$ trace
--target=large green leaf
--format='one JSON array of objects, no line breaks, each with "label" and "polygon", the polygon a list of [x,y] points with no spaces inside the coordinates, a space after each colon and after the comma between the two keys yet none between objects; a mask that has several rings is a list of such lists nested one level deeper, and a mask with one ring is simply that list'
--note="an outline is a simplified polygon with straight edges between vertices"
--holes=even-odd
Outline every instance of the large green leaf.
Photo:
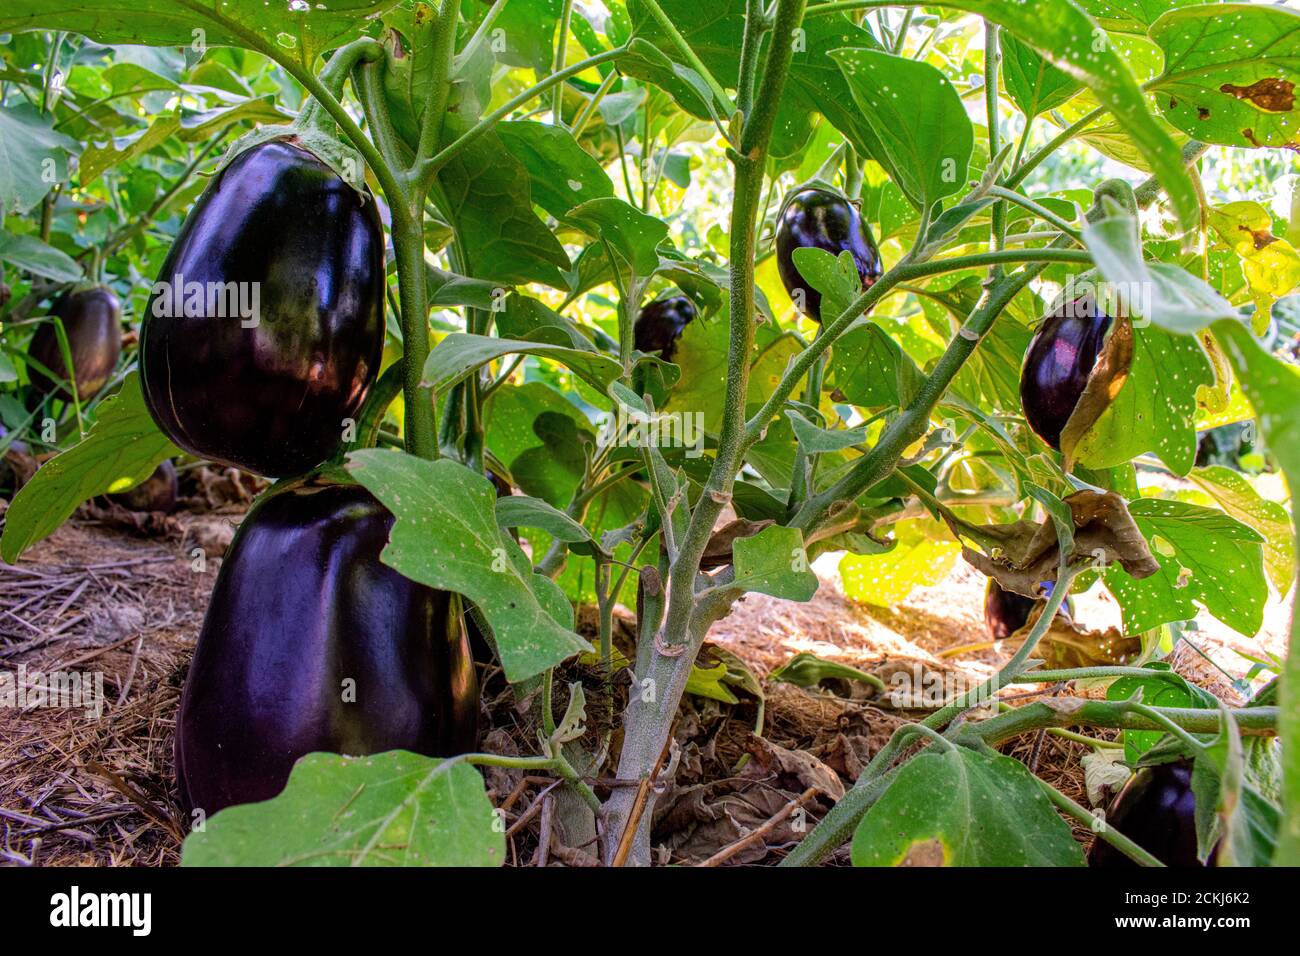
[{"label": "large green leaf", "polygon": [[909,403],[924,377],[915,363],[880,325],[874,322],[860,321],[854,325],[838,340],[831,354],[829,382],[851,404],[866,408],[901,407]]},{"label": "large green leaf", "polygon": [[1246,636],[1253,636],[1261,626],[1268,590],[1263,569],[1263,539],[1257,532],[1223,512],[1177,500],[1143,499],[1130,503],[1129,512],[1148,541],[1165,541],[1173,556],[1162,553],[1158,544],[1154,549],[1162,571],[1143,580],[1134,580],[1118,567],[1107,568],[1105,581],[1123,608],[1126,633],[1136,633],[1167,622],[1195,617],[1197,601],[1216,618]]},{"label": "large green leaf", "polygon": [[936,5],[974,12],[1007,29],[1065,73],[1083,84],[1118,120],[1160,180],[1184,229],[1193,229],[1199,220],[1199,203],[1190,177],[1184,166],[1180,148],[1150,113],[1144,96],[1124,60],[1103,30],[1071,0],[1039,0],[1011,3],[1000,0],[942,0]]},{"label": "large green leaf", "polygon": [[613,195],[613,185],[598,162],[581,147],[567,130],[548,124],[520,121],[500,123],[495,130],[509,152],[522,162],[531,176],[533,201],[553,216],[562,217],[577,204]]},{"label": "large green leaf", "polygon": [[1263,498],[1243,474],[1218,465],[1194,469],[1188,478],[1214,499],[1225,512],[1253,529],[1262,536],[1264,543],[1264,559],[1269,578],[1279,594],[1285,596],[1294,582],[1296,571],[1295,543],[1289,515],[1283,504]]},{"label": "large green leaf", "polygon": [[662,220],[649,216],[622,200],[611,195],[573,205],[564,215],[564,219],[611,246],[617,256],[641,278],[649,277],[659,265],[658,245],[667,238],[668,227]]},{"label": "large green leaf", "polygon": [[23,235],[17,236],[0,230],[0,263],[7,263],[19,269],[59,282],[75,282],[81,279],[83,273],[77,262],[64,253],[42,242],[34,236]]},{"label": "large green leaf", "polygon": [[427,461],[396,451],[369,449],[350,454],[348,470],[394,514],[396,520],[381,558],[384,563],[420,584],[465,595],[485,614],[494,634],[507,679],[516,684],[578,653],[591,650],[591,645],[572,630],[572,610],[549,579],[534,574],[527,555],[497,524],[494,487],[487,479],[450,460]]},{"label": "large green leaf", "polygon": [[1300,80],[1300,11],[1276,5],[1237,3],[1179,8],[1163,15],[1151,26],[1151,36],[1165,52],[1165,72],[1150,85],[1167,119],[1181,130],[1200,141],[1227,146],[1300,148],[1300,116],[1294,91]]},{"label": "large green leaf", "polygon": [[852,841],[852,859],[855,866],[1083,866],[1083,855],[1068,826],[1055,811],[1036,780],[1020,762],[999,754],[982,754],[959,746],[940,753],[926,751],[904,765],[893,782],[860,822]]},{"label": "large green leaf", "polygon": [[830,54],[846,77],[854,101],[875,132],[898,175],[900,186],[923,208],[965,188],[973,143],[973,129],[962,101],[943,72],[930,64],[869,49],[840,49]]},{"label": "large green leaf", "polygon": [[52,4],[45,0],[7,0],[0,16],[0,33],[34,29],[58,30],[84,34],[99,43],[188,47],[192,44],[250,47],[250,41],[289,52],[302,64],[310,66],[320,52],[331,48],[360,33],[372,17],[397,4],[398,0],[314,0],[297,4],[286,2],[272,4],[262,0],[223,0],[219,4],[208,0],[88,0],[74,4]]},{"label": "large green leaf", "polygon": [[373,756],[351,757],[325,753],[311,753],[297,760],[284,791],[267,801],[230,807],[218,813],[186,838],[182,854],[182,866],[500,866],[505,860],[505,839],[479,773],[466,763],[436,759],[405,751],[392,751]]},{"label": "large green leaf", "polygon": [[[561,271],[571,266],[564,248],[533,210],[532,180],[527,168],[506,146],[497,133],[489,131],[458,152],[439,173],[437,193],[439,206],[457,223],[460,251],[468,260],[470,275],[509,284],[541,282],[556,288],[566,288]],[[448,143],[467,128],[464,121],[449,116],[445,123],[444,138]]]},{"label": "large green leaf", "polygon": [[39,203],[56,184],[68,181],[68,154],[81,151],[77,141],[53,129],[54,116],[44,116],[31,104],[20,102],[0,108],[0,215],[25,213]]},{"label": "large green leaf", "polygon": [[119,392],[100,403],[96,424],[81,442],[45,463],[10,503],[0,544],[0,554],[6,562],[15,562],[29,546],[54,532],[80,504],[98,495],[126,490],[147,479],[162,460],[181,453],[157,428],[144,403],[138,373],[132,372],[125,380]]}]

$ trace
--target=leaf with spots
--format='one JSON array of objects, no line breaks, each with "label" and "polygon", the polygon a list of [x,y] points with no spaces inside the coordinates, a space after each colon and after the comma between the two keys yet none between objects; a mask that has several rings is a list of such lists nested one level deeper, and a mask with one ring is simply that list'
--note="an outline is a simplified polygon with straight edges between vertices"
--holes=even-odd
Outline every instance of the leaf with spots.
[{"label": "leaf with spots", "polygon": [[310,753],[297,761],[282,793],[267,801],[228,807],[186,838],[182,852],[182,866],[234,867],[333,866],[500,866],[505,860],[505,836],[494,824],[497,819],[480,774],[471,765],[398,750],[371,756],[349,757],[326,753]]},{"label": "leaf with spots", "polygon": [[1263,498],[1246,477],[1240,473],[1218,465],[1194,469],[1189,476],[1190,480],[1212,497],[1225,512],[1258,532],[1264,538],[1264,559],[1269,578],[1280,595],[1285,596],[1294,582],[1296,571],[1295,543],[1287,510],[1282,504]]},{"label": "leaf with spots", "polygon": [[1197,388],[1215,383],[1211,365],[1197,337],[1173,334],[1153,325],[1134,329],[1134,349],[1130,372],[1118,394],[1075,448],[1075,459],[1087,468],[1100,469],[1126,464],[1143,453],[1152,452],[1180,476],[1189,473],[1195,461],[1196,445]]},{"label": "leaf with spots", "polygon": [[986,754],[953,745],[940,754],[934,745],[907,763],[858,825],[852,841],[852,862],[856,866],[1084,866],[1083,854],[1070,829],[1043,793],[1042,786],[1020,762],[1000,754]]},{"label": "leaf with spots", "polygon": [[1150,34],[1166,54],[1165,71],[1150,85],[1166,118],[1182,131],[1200,141],[1223,146],[1300,148],[1300,112],[1297,108],[1296,87],[1300,80],[1300,11],[1277,5],[1239,3],[1202,5],[1169,11],[1152,24]]},{"label": "leaf with spots", "polygon": [[572,608],[563,600],[556,601],[555,583],[534,573],[526,553],[497,525],[495,491],[490,481],[452,460],[427,461],[398,451],[369,449],[350,454],[347,469],[397,517],[380,560],[416,582],[465,595],[485,614],[492,629],[508,681],[521,682],[578,653],[592,649],[590,644],[573,631]]},{"label": "leaf with spots", "polygon": [[1264,573],[1262,535],[1224,512],[1176,500],[1143,499],[1130,503],[1130,513],[1157,555],[1162,570],[1138,582],[1117,566],[1108,568],[1103,579],[1122,607],[1126,632],[1132,634],[1166,623],[1194,618],[1199,604],[1219,620],[1246,636],[1252,636],[1261,628],[1268,589]]}]

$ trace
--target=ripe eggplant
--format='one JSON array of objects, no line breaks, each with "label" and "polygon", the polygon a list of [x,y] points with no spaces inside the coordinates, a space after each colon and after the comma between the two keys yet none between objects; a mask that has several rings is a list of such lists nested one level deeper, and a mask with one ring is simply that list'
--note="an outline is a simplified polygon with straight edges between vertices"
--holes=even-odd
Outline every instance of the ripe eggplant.
[{"label": "ripe eggplant", "polygon": [[868,225],[864,222],[856,205],[837,193],[822,188],[810,187],[801,190],[787,200],[778,221],[776,232],[777,265],[784,287],[804,315],[821,323],[821,293],[806,284],[792,260],[794,250],[800,248],[820,248],[837,256],[847,250],[854,260],[863,290],[869,288],[883,273],[882,259]]},{"label": "ripe eggplant", "polygon": [[141,329],[141,374],[145,400],[158,426],[176,444],[195,455],[273,478],[303,473],[328,458],[341,442],[345,420],[355,417],[379,369],[384,337],[384,240],[375,201],[362,195],[313,154],[290,142],[276,140],[253,147],[236,157],[210,184],[183,225],[155,284]]},{"label": "ripe eggplant", "polygon": [[686,325],[697,317],[697,310],[692,300],[682,294],[654,300],[642,309],[634,324],[634,347],[645,353],[658,352],[665,361],[672,361],[676,343]]},{"label": "ripe eggplant", "polygon": [[179,493],[177,472],[171,460],[164,460],[144,482],[122,493],[110,495],[111,500],[132,511],[169,513],[175,509]]},{"label": "ripe eggplant", "polygon": [[[984,613],[986,625],[993,640],[1005,639],[1024,627],[1035,607],[1044,603],[1044,599],[1034,599],[1002,588],[995,578],[990,577],[986,586]],[[1072,616],[1072,601],[1067,597],[1065,606],[1057,611],[1058,615]],[[1053,582],[1046,581],[1041,584],[1045,597],[1050,596]]]},{"label": "ripe eggplant", "polygon": [[[1106,335],[1113,322],[1112,317],[1099,309],[1093,296],[1085,295],[1062,305],[1044,318],[1029,345],[1023,365],[1020,390],[1023,411],[1031,428],[1052,448],[1060,450],[1062,433],[1079,404],[1107,343]],[[1131,353],[1118,357],[1109,371],[1108,393],[1112,399],[1128,372]]]},{"label": "ripe eggplant", "polygon": [[[32,359],[62,378],[74,381],[79,401],[88,401],[101,391],[112,376],[121,352],[120,300],[104,285],[62,295],[51,308],[51,314],[62,320],[73,364],[73,373],[70,377],[65,366],[54,322],[45,322],[39,326],[30,343],[28,353]],[[33,387],[44,396],[57,393],[60,398],[72,400],[69,390],[31,366],[29,376]]]},{"label": "ripe eggplant", "polygon": [[[1192,763],[1184,760],[1140,769],[1124,786],[1107,809],[1106,822],[1169,867],[1198,867],[1213,864],[1217,849],[1212,851],[1208,864],[1198,861],[1194,795],[1191,787]],[[1088,855],[1089,866],[1127,868],[1138,866],[1131,859],[1098,837]]]},{"label": "ripe eggplant", "polygon": [[210,814],[230,805],[269,799],[282,789],[296,759],[314,750],[361,756],[401,748],[428,755],[448,755],[473,749],[477,731],[478,690],[459,602],[449,594],[414,583],[379,561],[394,518],[370,493],[360,486],[299,482],[263,498],[243,522],[221,567],[184,689],[177,724],[175,757],[182,803]]}]

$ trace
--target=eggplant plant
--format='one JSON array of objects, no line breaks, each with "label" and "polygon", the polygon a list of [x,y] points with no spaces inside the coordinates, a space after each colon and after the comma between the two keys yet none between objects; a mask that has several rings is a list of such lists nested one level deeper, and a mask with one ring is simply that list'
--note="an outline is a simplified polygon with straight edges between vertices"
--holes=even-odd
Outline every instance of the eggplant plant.
[{"label": "eggplant plant", "polygon": [[[1290,594],[1296,577],[1293,516],[1227,469],[1195,468],[1198,429],[1250,420],[1270,468],[1300,482],[1300,379],[1269,318],[1294,313],[1300,216],[1217,196],[1208,162],[1257,162],[1261,190],[1295,148],[1300,110],[1269,91],[1296,82],[1300,13],[1275,5],[966,0],[934,4],[817,0],[368,0],[184,2],[167,18],[112,0],[95,7],[8,0],[0,18],[17,79],[0,88],[0,133],[76,169],[55,187],[0,181],[7,301],[0,388],[37,387],[20,348],[45,303],[79,282],[112,280],[140,326],[139,347],[112,361],[115,391],[95,404],[0,405],[9,429],[33,428],[38,411],[92,420],[8,504],[0,554],[12,563],[90,497],[141,483],[179,451],[282,479],[255,508],[221,573],[182,705],[177,752],[187,807],[210,811],[185,841],[185,864],[502,864],[507,846],[480,769],[498,766],[556,778],[592,863],[649,865],[657,786],[673,766],[674,726],[708,632],[749,592],[806,602],[819,590],[815,559],[836,554],[850,596],[889,606],[917,582],[899,575],[961,554],[1011,604],[1043,608],[994,675],[901,727],[781,865],[817,865],[847,845],[855,865],[1085,865],[1065,817],[1088,824],[1109,853],[1150,866],[1163,854],[1043,782],[997,746],[1025,734],[1121,728],[1133,767],[1153,747],[1188,770],[1198,844],[1220,863],[1300,863],[1300,652],[1288,656],[1276,699],[1232,709],[1196,693],[1154,659],[1201,609],[1248,637],[1259,631],[1268,594]],[[117,43],[147,44],[176,95],[128,145],[96,146],[99,89],[87,64]],[[1043,655],[1074,589],[1107,589],[1142,660],[1055,667]],[[538,716],[535,753],[491,753],[473,738],[469,632]],[[133,216],[83,237],[76,216],[102,176],[118,203],[140,191],[134,168],[178,183]],[[1280,788],[1242,770],[1242,740],[1282,737]],[[1063,694],[987,714],[1005,688],[1059,684]],[[636,614],[632,656],[615,649],[612,610],[621,602]],[[558,707],[557,674],[578,659],[603,678],[572,681]],[[358,706],[332,700],[334,682],[368,677]],[[1196,496],[1145,486],[1152,471],[1193,483]],[[1069,688],[1084,679],[1126,690],[1104,701]],[[597,634],[579,634],[574,608],[596,605]]]}]

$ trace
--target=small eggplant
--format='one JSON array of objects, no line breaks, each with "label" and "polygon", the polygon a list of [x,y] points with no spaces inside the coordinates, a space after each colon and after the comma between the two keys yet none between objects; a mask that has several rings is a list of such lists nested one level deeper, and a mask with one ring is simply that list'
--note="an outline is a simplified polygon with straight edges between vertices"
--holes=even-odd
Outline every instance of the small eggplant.
[{"label": "small eggplant", "polygon": [[[119,299],[108,287],[99,286],[60,296],[51,309],[51,314],[62,321],[73,365],[72,378],[80,401],[87,402],[100,392],[111,378],[121,352],[121,315]],[[45,322],[39,326],[29,346],[28,355],[38,363],[64,379],[69,379],[54,322]],[[57,394],[63,400],[72,400],[69,391],[33,366],[28,373],[33,387],[43,395]]]},{"label": "small eggplant", "polygon": [[837,256],[847,250],[854,260],[863,291],[868,288],[883,274],[883,263],[878,248],[856,205],[837,193],[822,188],[808,187],[788,198],[778,220],[776,231],[776,250],[778,270],[785,289],[802,313],[817,322],[821,322],[821,293],[805,283],[794,262],[793,251],[799,248],[819,248]]},{"label": "small eggplant", "polygon": [[677,342],[686,326],[697,317],[697,310],[692,300],[682,294],[653,300],[641,310],[634,324],[634,345],[637,350],[648,353],[659,352],[662,359],[671,363]]}]

